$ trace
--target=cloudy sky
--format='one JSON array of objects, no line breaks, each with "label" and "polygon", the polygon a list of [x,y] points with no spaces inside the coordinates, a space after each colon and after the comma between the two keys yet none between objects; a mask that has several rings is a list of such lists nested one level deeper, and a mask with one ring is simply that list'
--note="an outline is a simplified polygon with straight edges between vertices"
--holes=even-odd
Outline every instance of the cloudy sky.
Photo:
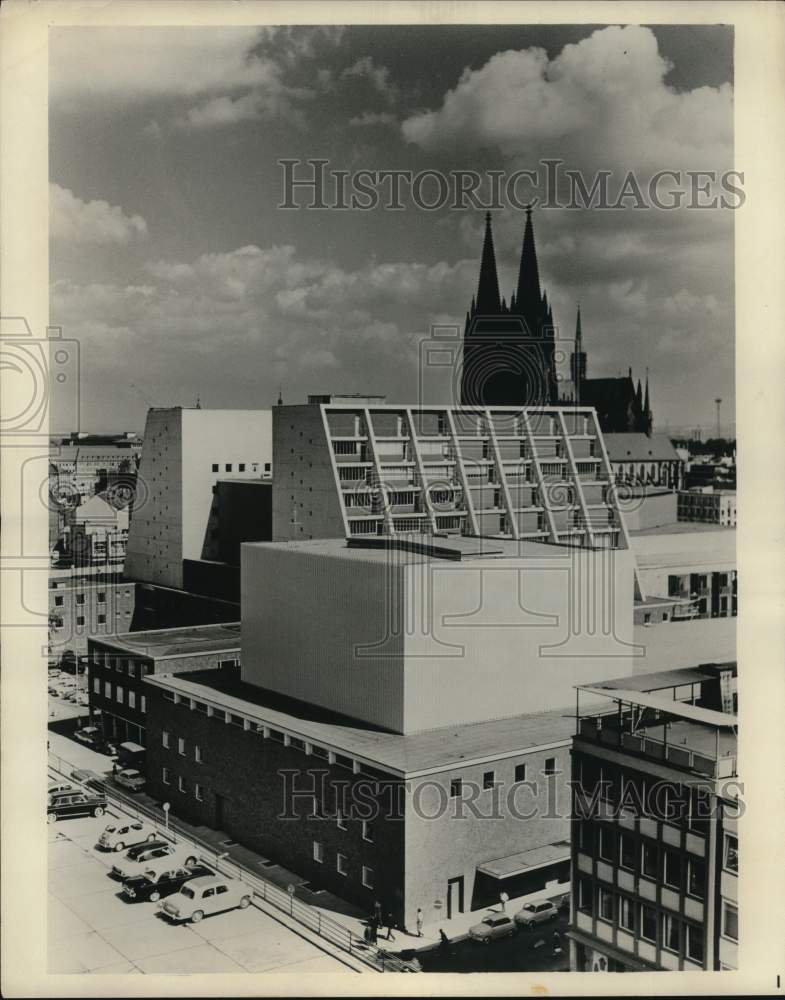
[{"label": "cloudy sky", "polygon": [[[617,188],[630,169],[646,181],[657,169],[724,171],[733,168],[732,31],[722,27],[581,26],[220,29],[57,29],[50,38],[51,321],[81,343],[83,424],[88,429],[142,429],[147,405],[192,405],[198,394],[208,407],[269,407],[282,384],[285,402],[301,402],[309,392],[372,390],[394,401],[417,401],[421,344],[433,323],[460,323],[476,286],[483,220],[480,210],[423,212],[408,200],[402,211],[282,211],[282,159],[327,158],[333,170],[533,170],[542,158],[555,157],[590,176],[609,169]],[[723,423],[733,420],[733,211],[719,209],[641,210],[629,206],[616,211],[537,209],[534,222],[542,278],[568,350],[580,301],[590,377],[650,369],[656,424],[670,427],[713,424],[715,395],[723,398]],[[509,295],[516,277],[523,215],[509,207],[493,215],[503,294]],[[430,372],[424,377],[432,401],[449,401],[450,380]]]}]

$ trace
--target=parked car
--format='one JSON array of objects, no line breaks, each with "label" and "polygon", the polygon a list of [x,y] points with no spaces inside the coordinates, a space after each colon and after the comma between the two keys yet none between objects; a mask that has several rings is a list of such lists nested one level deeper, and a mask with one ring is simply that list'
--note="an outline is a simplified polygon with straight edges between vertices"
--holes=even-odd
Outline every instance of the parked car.
[{"label": "parked car", "polygon": [[67,792],[72,790],[76,791],[73,785],[65,781],[59,780],[61,781],[50,781],[48,787],[48,796],[62,792]]},{"label": "parked car", "polygon": [[158,834],[153,826],[142,821],[124,821],[108,825],[99,837],[99,846],[104,849],[119,852],[141,843],[150,843],[158,841]]},{"label": "parked car", "polygon": [[248,886],[238,880],[215,875],[196,879],[182,886],[178,892],[158,904],[159,911],[171,920],[176,922],[189,920],[195,923],[201,921],[203,917],[231,909],[248,907],[251,901],[252,893]]},{"label": "parked car", "polygon": [[524,904],[522,908],[515,913],[514,918],[516,924],[521,927],[529,929],[539,924],[556,918],[559,912],[557,906],[550,900],[541,900]]},{"label": "parked car", "polygon": [[137,791],[143,788],[146,782],[145,778],[138,770],[129,768],[120,771],[114,776],[116,782],[120,785],[133,791]]},{"label": "parked car", "polygon": [[125,897],[134,901],[148,900],[153,902],[177,892],[188,882],[194,879],[213,875],[213,871],[203,864],[197,864],[191,867],[185,866],[171,866],[159,871],[153,869],[145,871],[142,875],[136,876],[125,881],[122,890]]},{"label": "parked car", "polygon": [[128,851],[125,858],[112,867],[111,874],[122,881],[126,880],[143,873],[148,870],[159,870],[167,866],[183,865],[188,866],[196,864],[198,860],[196,855],[171,843],[159,841],[154,841],[149,843],[140,844]]},{"label": "parked car", "polygon": [[53,823],[61,819],[89,815],[97,817],[102,816],[107,806],[107,800],[105,795],[91,791],[83,791],[75,789],[69,792],[59,792],[50,796],[47,811],[48,822]]},{"label": "parked car", "polygon": [[71,779],[84,784],[92,784],[96,783],[100,785],[103,780],[99,774],[91,770],[85,769],[74,769],[70,775]]},{"label": "parked car", "polygon": [[503,913],[491,913],[484,917],[481,922],[469,928],[468,934],[471,939],[486,944],[499,938],[512,936],[516,929],[516,924],[511,917]]},{"label": "parked car", "polygon": [[92,726],[87,726],[74,731],[74,738],[78,741],[90,746],[94,746],[103,741],[103,737],[98,727]]}]

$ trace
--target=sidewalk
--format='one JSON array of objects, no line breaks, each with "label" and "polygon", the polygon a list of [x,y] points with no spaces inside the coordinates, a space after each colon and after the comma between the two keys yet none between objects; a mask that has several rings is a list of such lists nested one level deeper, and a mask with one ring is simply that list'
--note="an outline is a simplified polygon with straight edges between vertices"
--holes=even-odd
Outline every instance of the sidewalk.
[{"label": "sidewalk", "polygon": [[[388,943],[386,939],[387,928],[383,927],[379,933],[377,946],[393,951],[427,949],[440,943],[440,929],[444,932],[452,942],[466,937],[470,927],[481,922],[485,916],[502,912],[500,902],[490,906],[472,911],[458,914],[451,918],[423,925],[422,936],[418,937],[412,928],[407,928],[407,932],[399,929],[393,929],[394,939]],[[511,917],[526,903],[538,900],[557,899],[568,891],[568,883],[563,883],[558,888],[554,886],[528,895],[510,898],[505,904],[505,912]],[[335,920],[340,921],[362,939],[367,920],[366,914],[359,917],[318,907]]]}]

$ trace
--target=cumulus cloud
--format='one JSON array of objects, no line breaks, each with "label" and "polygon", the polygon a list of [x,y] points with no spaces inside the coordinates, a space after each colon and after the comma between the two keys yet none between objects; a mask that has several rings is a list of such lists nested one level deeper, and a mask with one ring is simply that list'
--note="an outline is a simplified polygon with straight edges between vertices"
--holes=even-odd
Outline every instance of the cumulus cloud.
[{"label": "cumulus cloud", "polygon": [[188,103],[188,110],[176,117],[177,124],[202,128],[231,124],[245,120],[296,114],[296,104],[312,96],[312,88],[290,81],[291,72],[318,54],[320,47],[338,45],[344,29],[318,26],[314,27],[149,28],[64,28],[53,30],[50,69],[50,93],[56,110],[80,109],[86,103],[120,101],[124,104],[166,99]]},{"label": "cumulus cloud", "polygon": [[371,84],[372,88],[385,97],[390,104],[394,103],[398,96],[399,91],[397,85],[391,81],[389,68],[376,63],[371,55],[358,58],[351,66],[343,70],[341,79],[365,79]]},{"label": "cumulus cloud", "polygon": [[[383,372],[383,389],[393,398],[412,401],[417,394],[420,341],[428,335],[429,323],[450,321],[448,307],[454,302],[459,312],[450,320],[459,323],[466,287],[475,281],[476,262],[464,260],[455,263],[369,262],[355,271],[299,255],[294,245],[250,246],[219,253],[206,253],[189,260],[155,259],[144,265],[142,278],[133,284],[54,282],[51,297],[53,315],[81,342],[87,381],[96,388],[87,405],[97,409],[108,404],[128,422],[140,423],[140,400],[128,394],[127,384],[143,385],[154,406],[188,402],[200,391],[206,406],[263,406],[275,399],[280,381],[289,400],[303,400],[308,392],[325,391],[324,373],[339,372],[342,390],[377,390]],[[439,393],[443,402],[450,399],[449,372]],[[117,366],[118,350],[128,359],[121,372]]]},{"label": "cumulus cloud", "polygon": [[465,69],[457,85],[445,95],[441,107],[412,115],[401,124],[405,140],[427,150],[459,147],[497,149],[507,156],[533,159],[556,155],[580,165],[637,168],[653,165],[728,168],[732,149],[731,85],[677,92],[664,81],[670,66],[659,52],[656,37],[649,28],[631,25],[601,29],[576,44],[567,45],[552,61],[541,48],[497,53],[481,69]]},{"label": "cumulus cloud", "polygon": [[145,219],[139,215],[126,215],[121,207],[112,205],[103,200],[83,201],[70,190],[53,183],[49,188],[50,204],[50,234],[52,238],[74,245],[86,244],[113,245],[124,245],[147,236],[147,225]]}]

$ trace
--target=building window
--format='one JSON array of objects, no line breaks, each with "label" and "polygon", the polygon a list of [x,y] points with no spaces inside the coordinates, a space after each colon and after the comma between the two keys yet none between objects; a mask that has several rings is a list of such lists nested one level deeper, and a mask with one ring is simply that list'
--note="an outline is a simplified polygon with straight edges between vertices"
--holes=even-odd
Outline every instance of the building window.
[{"label": "building window", "polygon": [[55,596],[55,606],[60,607],[64,606],[64,597],[62,596]]},{"label": "building window", "polygon": [[245,463],[239,463],[238,468],[239,472],[244,472],[246,471],[246,467]]},{"label": "building window", "polygon": [[104,694],[105,698],[110,699],[112,691],[111,684],[110,682],[105,682],[104,690]]},{"label": "building window", "polygon": [[77,616],[76,621],[76,625],[79,626],[84,626],[85,622],[85,620],[84,616]]},{"label": "building window", "polygon": [[324,853],[323,844],[317,841],[313,841],[313,860],[319,863],[323,863],[324,859]]},{"label": "building window", "polygon": [[655,910],[645,905],[641,905],[640,910],[640,931],[641,937],[650,941],[656,942],[657,930],[657,916]]},{"label": "building window", "polygon": [[339,852],[336,857],[336,869],[338,873],[343,875],[347,875],[347,859],[345,855]]},{"label": "building window", "polygon": [[106,622],[106,615],[104,614],[100,614],[100,612],[97,616],[97,623],[100,624],[105,624]]},{"label": "building window", "polygon": [[195,799],[199,801],[203,801],[203,796],[202,787],[199,783],[195,783],[194,789],[194,793]]},{"label": "building window", "polygon": [[264,471],[266,472],[270,472],[271,468],[271,463],[267,462],[268,463],[264,463]]},{"label": "building window", "polygon": [[165,766],[162,770],[162,783],[168,785],[170,782],[169,775],[169,771]]},{"label": "building window", "polygon": [[144,713],[146,710],[146,697],[145,695],[141,695],[140,711]]},{"label": "building window", "polygon": [[85,593],[81,593],[76,595],[76,604],[79,605],[84,605],[85,603]]},{"label": "building window", "polygon": [[485,790],[493,788],[495,783],[495,775],[494,771],[488,771],[483,773],[483,789]]},{"label": "building window", "polygon": [[369,889],[374,889],[373,871],[370,867],[362,866],[362,882],[363,886]]},{"label": "building window", "polygon": [[168,749],[170,746],[170,735],[168,731],[162,731],[162,746]]},{"label": "building window", "polygon": [[194,750],[194,758],[197,763],[202,763],[203,759],[201,749],[199,745],[195,745]]},{"label": "building window", "polygon": [[624,896],[619,896],[619,924],[623,929],[634,932],[634,905],[632,901]]},{"label": "building window", "polygon": [[688,924],[686,936],[687,942],[686,950],[688,958],[702,964],[704,960],[703,927]]},{"label": "building window", "polygon": [[521,782],[526,780],[526,763],[520,763],[515,766],[515,782]]},{"label": "building window", "polygon": [[97,592],[97,602],[100,604],[106,604],[106,596],[105,592]]},{"label": "building window", "polygon": [[664,849],[664,874],[663,878],[664,884],[672,888],[677,889],[681,887],[682,883],[682,859],[680,854],[672,850]]},{"label": "building window", "polygon": [[613,861],[615,857],[614,844],[614,831],[604,827],[599,827],[599,857],[607,861]]},{"label": "building window", "polygon": [[462,793],[462,778],[453,778],[450,783],[450,797],[460,797]]},{"label": "building window", "polygon": [[723,867],[729,872],[738,873],[738,837],[730,834],[725,834]]},{"label": "building window", "polygon": [[620,859],[620,863],[622,867],[630,870],[634,870],[635,864],[635,842],[633,838],[627,834],[621,833],[619,838],[620,844],[620,849],[619,853]]},{"label": "building window", "polygon": [[612,922],[613,918],[613,893],[601,887],[598,890],[598,918],[605,921]]},{"label": "building window", "polygon": [[727,901],[723,901],[722,924],[722,935],[734,941],[738,941],[738,911],[737,906]]},{"label": "building window", "polygon": [[95,694],[100,694],[100,679],[96,677],[93,681],[93,690]]},{"label": "building window", "polygon": [[128,690],[128,707],[135,710],[136,704],[136,695],[134,691]]},{"label": "building window", "polygon": [[213,462],[212,467],[212,472],[215,473],[219,472],[219,465]]},{"label": "building window", "polygon": [[232,465],[231,463],[227,463],[226,465],[225,463],[225,471],[228,473],[232,471]]},{"label": "building window", "polygon": [[579,910],[584,913],[590,915],[592,912],[592,884],[587,878],[579,877],[578,882],[578,896],[577,905]]},{"label": "building window", "polygon": [[185,756],[185,739],[181,737],[178,740],[178,751],[179,755]]},{"label": "building window", "polygon": [[556,758],[546,758],[544,768],[544,775],[549,776],[556,774]]},{"label": "building window", "polygon": [[178,788],[180,792],[185,793],[186,789],[185,778],[181,774],[178,778]]},{"label": "building window", "polygon": [[680,949],[680,924],[678,920],[669,914],[662,914],[662,947],[668,950],[678,953]]},{"label": "building window", "polygon": [[657,849],[655,845],[644,841],[641,847],[641,874],[652,879],[657,879],[658,875],[658,864]]},{"label": "building window", "polygon": [[691,857],[688,863],[688,879],[687,883],[688,893],[692,896],[699,899],[703,899],[705,891],[705,864],[703,860]]}]

